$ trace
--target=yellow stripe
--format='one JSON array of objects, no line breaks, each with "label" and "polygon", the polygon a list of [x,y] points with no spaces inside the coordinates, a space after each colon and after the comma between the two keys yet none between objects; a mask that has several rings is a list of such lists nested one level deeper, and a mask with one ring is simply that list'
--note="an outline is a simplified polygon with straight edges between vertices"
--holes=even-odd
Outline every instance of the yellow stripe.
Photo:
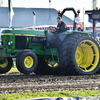
[{"label": "yellow stripe", "polygon": [[15,35],[12,33],[1,33],[1,35]]},{"label": "yellow stripe", "polygon": [[21,36],[35,36],[37,35],[33,35],[29,34],[31,35],[27,34],[21,34]]},{"label": "yellow stripe", "polygon": [[37,35],[25,34],[20,34],[8,33],[1,33],[1,35],[12,35],[23,36],[35,36]]}]

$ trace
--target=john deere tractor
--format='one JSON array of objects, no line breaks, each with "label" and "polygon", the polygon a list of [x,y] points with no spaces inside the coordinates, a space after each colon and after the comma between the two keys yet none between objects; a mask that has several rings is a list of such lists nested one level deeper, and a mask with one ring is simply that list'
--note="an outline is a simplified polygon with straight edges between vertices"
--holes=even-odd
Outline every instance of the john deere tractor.
[{"label": "john deere tractor", "polygon": [[[36,30],[3,30],[1,36],[2,41],[2,45],[0,47],[0,73],[4,73],[8,72],[11,68],[13,63],[12,58],[16,58],[16,65],[18,69],[21,73],[28,74],[32,73],[33,72],[37,74],[58,74],[62,73],[67,74],[93,74],[97,73],[99,69],[100,59],[100,50],[99,46],[97,42],[94,38],[90,36],[91,33],[84,32],[80,31],[75,31],[75,29],[76,25],[75,20],[73,26],[74,26],[72,31],[68,30],[64,31],[66,32],[59,33],[55,33],[50,31]],[[58,16],[62,17],[65,11],[73,10],[75,17],[77,17],[78,13],[72,8],[66,8],[60,13],[59,11]]]}]

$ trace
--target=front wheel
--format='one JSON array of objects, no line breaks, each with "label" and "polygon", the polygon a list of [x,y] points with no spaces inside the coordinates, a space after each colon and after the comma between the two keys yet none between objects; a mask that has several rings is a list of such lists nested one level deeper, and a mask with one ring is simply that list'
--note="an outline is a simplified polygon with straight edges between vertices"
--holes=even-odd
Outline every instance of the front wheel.
[{"label": "front wheel", "polygon": [[30,51],[23,51],[20,53],[19,54],[16,60],[16,64],[19,71],[25,74],[29,74],[35,71],[37,67],[38,61],[37,57],[34,52]]},{"label": "front wheel", "polygon": [[13,62],[12,58],[0,58],[0,74],[8,72],[11,68],[13,64]]}]

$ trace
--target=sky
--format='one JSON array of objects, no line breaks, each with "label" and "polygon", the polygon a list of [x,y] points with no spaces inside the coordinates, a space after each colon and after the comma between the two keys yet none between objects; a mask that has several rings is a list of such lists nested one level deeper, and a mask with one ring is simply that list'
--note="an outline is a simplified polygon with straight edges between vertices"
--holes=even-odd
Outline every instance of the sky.
[{"label": "sky", "polygon": [[[83,9],[86,10],[91,10],[92,8],[92,0],[51,0],[51,5],[49,4],[49,0],[12,0],[13,7],[18,7],[33,8],[49,8],[50,5],[51,8],[55,8],[57,10],[61,10],[61,12],[64,8],[68,7],[72,7],[76,9],[74,10],[80,9],[81,10],[80,17],[82,23],[83,21]],[[85,26],[90,26],[90,24],[88,22],[88,16],[86,15],[84,15],[84,20]],[[72,19],[74,19],[74,17],[73,13],[68,11],[68,12],[65,13],[66,16]],[[4,6],[8,6],[8,0],[3,0],[5,1]],[[97,0],[97,7],[100,7],[100,6],[99,3],[100,5],[100,0]]]}]

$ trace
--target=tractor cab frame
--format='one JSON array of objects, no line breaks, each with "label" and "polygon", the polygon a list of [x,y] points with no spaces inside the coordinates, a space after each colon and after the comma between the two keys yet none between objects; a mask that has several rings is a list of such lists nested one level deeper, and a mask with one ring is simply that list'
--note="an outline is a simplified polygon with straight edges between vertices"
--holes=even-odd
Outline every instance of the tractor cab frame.
[{"label": "tractor cab frame", "polygon": [[67,11],[73,11],[74,15],[74,19],[73,28],[74,31],[76,28],[76,24],[78,23],[75,22],[75,18],[79,15],[80,11],[78,8],[77,13],[74,8],[67,8],[63,9],[63,10],[60,14],[60,11],[58,11],[58,17],[59,15],[62,19],[62,15]]}]

